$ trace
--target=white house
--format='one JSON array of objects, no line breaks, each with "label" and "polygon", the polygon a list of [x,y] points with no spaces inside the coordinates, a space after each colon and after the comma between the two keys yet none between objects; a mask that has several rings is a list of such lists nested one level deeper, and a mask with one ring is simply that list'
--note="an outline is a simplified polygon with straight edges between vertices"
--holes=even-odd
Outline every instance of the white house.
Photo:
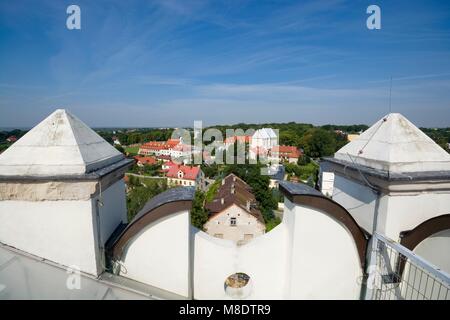
[{"label": "white house", "polygon": [[242,180],[234,174],[230,174],[222,180],[222,183],[218,190],[217,194],[213,200],[205,206],[209,213],[209,219],[204,225],[205,231],[210,235],[218,238],[231,240],[240,245],[247,243],[256,237],[264,234],[265,230],[265,223],[261,212],[257,207],[257,203],[255,197],[251,192],[251,188]]},{"label": "white house", "polygon": [[273,147],[278,145],[278,136],[272,128],[263,128],[255,131],[253,135],[250,140],[250,157],[254,158],[257,154],[258,150],[269,150]]}]

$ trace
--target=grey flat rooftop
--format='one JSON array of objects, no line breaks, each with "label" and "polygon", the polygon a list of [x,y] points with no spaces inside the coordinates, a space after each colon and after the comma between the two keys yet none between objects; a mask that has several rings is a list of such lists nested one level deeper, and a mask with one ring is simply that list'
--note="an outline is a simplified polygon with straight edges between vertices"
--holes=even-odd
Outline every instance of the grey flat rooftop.
[{"label": "grey flat rooftop", "polygon": [[85,300],[113,300],[146,299],[150,300],[165,299],[184,299],[182,297],[154,287],[150,286],[119,276],[106,272],[97,278],[93,276],[85,274],[81,274],[80,283],[80,289],[69,289],[67,285],[69,274],[66,269],[62,266],[44,259],[31,255],[19,250],[0,244],[0,300],[18,299]]},{"label": "grey flat rooftop", "polygon": [[271,179],[280,181],[284,179],[285,173],[285,169],[283,165],[279,165],[276,171],[274,170],[270,170],[269,168],[269,174],[270,172],[269,178]]}]

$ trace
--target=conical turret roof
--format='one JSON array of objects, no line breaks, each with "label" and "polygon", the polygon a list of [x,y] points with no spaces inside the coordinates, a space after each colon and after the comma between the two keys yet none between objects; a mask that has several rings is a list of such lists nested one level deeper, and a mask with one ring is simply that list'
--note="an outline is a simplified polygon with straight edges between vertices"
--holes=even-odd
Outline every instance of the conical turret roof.
[{"label": "conical turret roof", "polygon": [[336,152],[335,159],[343,160],[376,169],[399,173],[410,172],[443,171],[450,171],[450,155],[430,138],[402,115],[398,113],[391,113],[381,119],[363,133],[356,139],[346,145]]},{"label": "conical turret roof", "polygon": [[7,176],[39,176],[78,175],[88,173],[122,160],[125,156],[117,150],[80,120],[69,112],[63,109],[58,109],[32,129],[0,155],[0,175]]}]

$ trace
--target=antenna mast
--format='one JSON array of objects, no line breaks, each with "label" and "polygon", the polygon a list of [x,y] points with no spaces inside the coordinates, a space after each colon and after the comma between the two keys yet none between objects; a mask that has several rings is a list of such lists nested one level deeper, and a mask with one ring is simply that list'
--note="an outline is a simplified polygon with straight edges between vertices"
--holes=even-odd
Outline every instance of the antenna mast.
[{"label": "antenna mast", "polygon": [[389,115],[391,112],[391,105],[392,89],[392,75],[390,78],[390,83],[389,98]]}]

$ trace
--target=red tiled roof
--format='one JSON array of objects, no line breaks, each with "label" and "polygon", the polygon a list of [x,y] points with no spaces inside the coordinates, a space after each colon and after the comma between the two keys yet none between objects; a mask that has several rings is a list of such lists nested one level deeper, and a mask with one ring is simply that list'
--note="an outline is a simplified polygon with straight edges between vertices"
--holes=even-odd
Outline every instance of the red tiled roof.
[{"label": "red tiled roof", "polygon": [[281,157],[282,156],[285,156],[291,158],[297,158],[301,156],[301,153],[299,149],[298,149],[294,146],[288,146],[283,145],[279,146],[274,146],[271,150],[272,153],[279,153]]},{"label": "red tiled roof", "polygon": [[178,145],[179,143],[180,145],[180,140],[178,139],[169,139],[169,141],[168,139],[166,143],[170,149],[171,148],[172,148]]},{"label": "red tiled roof", "polygon": [[169,168],[167,172],[166,176],[170,178],[179,178],[178,176],[178,172],[181,171],[183,172],[183,176],[182,179],[191,180],[196,180],[197,177],[200,171],[200,166],[192,167],[191,166],[172,164]]},{"label": "red tiled roof", "polygon": [[165,163],[164,162],[163,166],[167,166],[169,167],[176,166],[180,165],[172,161],[169,161]]},{"label": "red tiled roof", "polygon": [[[223,183],[219,188],[213,200],[205,205],[205,208],[211,213],[211,217],[222,212],[233,204],[241,208],[256,218],[264,224],[264,219],[261,212],[256,208],[257,201],[251,190],[251,187],[234,174],[229,174],[226,178],[225,176]],[[248,211],[247,202],[251,204]]]},{"label": "red tiled roof", "polygon": [[191,151],[192,147],[191,145],[181,144],[177,144],[179,145],[174,146],[173,150],[178,151],[187,152]]},{"label": "red tiled roof", "polygon": [[165,142],[164,142],[152,141],[154,142],[149,142],[144,144],[140,146],[140,149],[157,150],[161,150],[165,149]]},{"label": "red tiled roof", "polygon": [[225,143],[235,143],[236,141],[240,142],[249,143],[251,142],[251,136],[231,136],[233,137],[229,137],[224,140]]},{"label": "red tiled roof", "polygon": [[156,158],[152,157],[134,156],[136,157],[133,157],[136,161],[141,163],[143,164],[147,164],[152,165],[157,163],[157,162]]},{"label": "red tiled roof", "polygon": [[268,154],[268,150],[261,146],[257,146],[259,147],[254,147],[250,149],[252,152],[258,155],[266,155]]},{"label": "red tiled roof", "polygon": [[181,143],[179,139],[170,139],[166,141],[151,141],[143,144],[140,148],[144,149],[155,150],[164,150],[173,148]]}]

